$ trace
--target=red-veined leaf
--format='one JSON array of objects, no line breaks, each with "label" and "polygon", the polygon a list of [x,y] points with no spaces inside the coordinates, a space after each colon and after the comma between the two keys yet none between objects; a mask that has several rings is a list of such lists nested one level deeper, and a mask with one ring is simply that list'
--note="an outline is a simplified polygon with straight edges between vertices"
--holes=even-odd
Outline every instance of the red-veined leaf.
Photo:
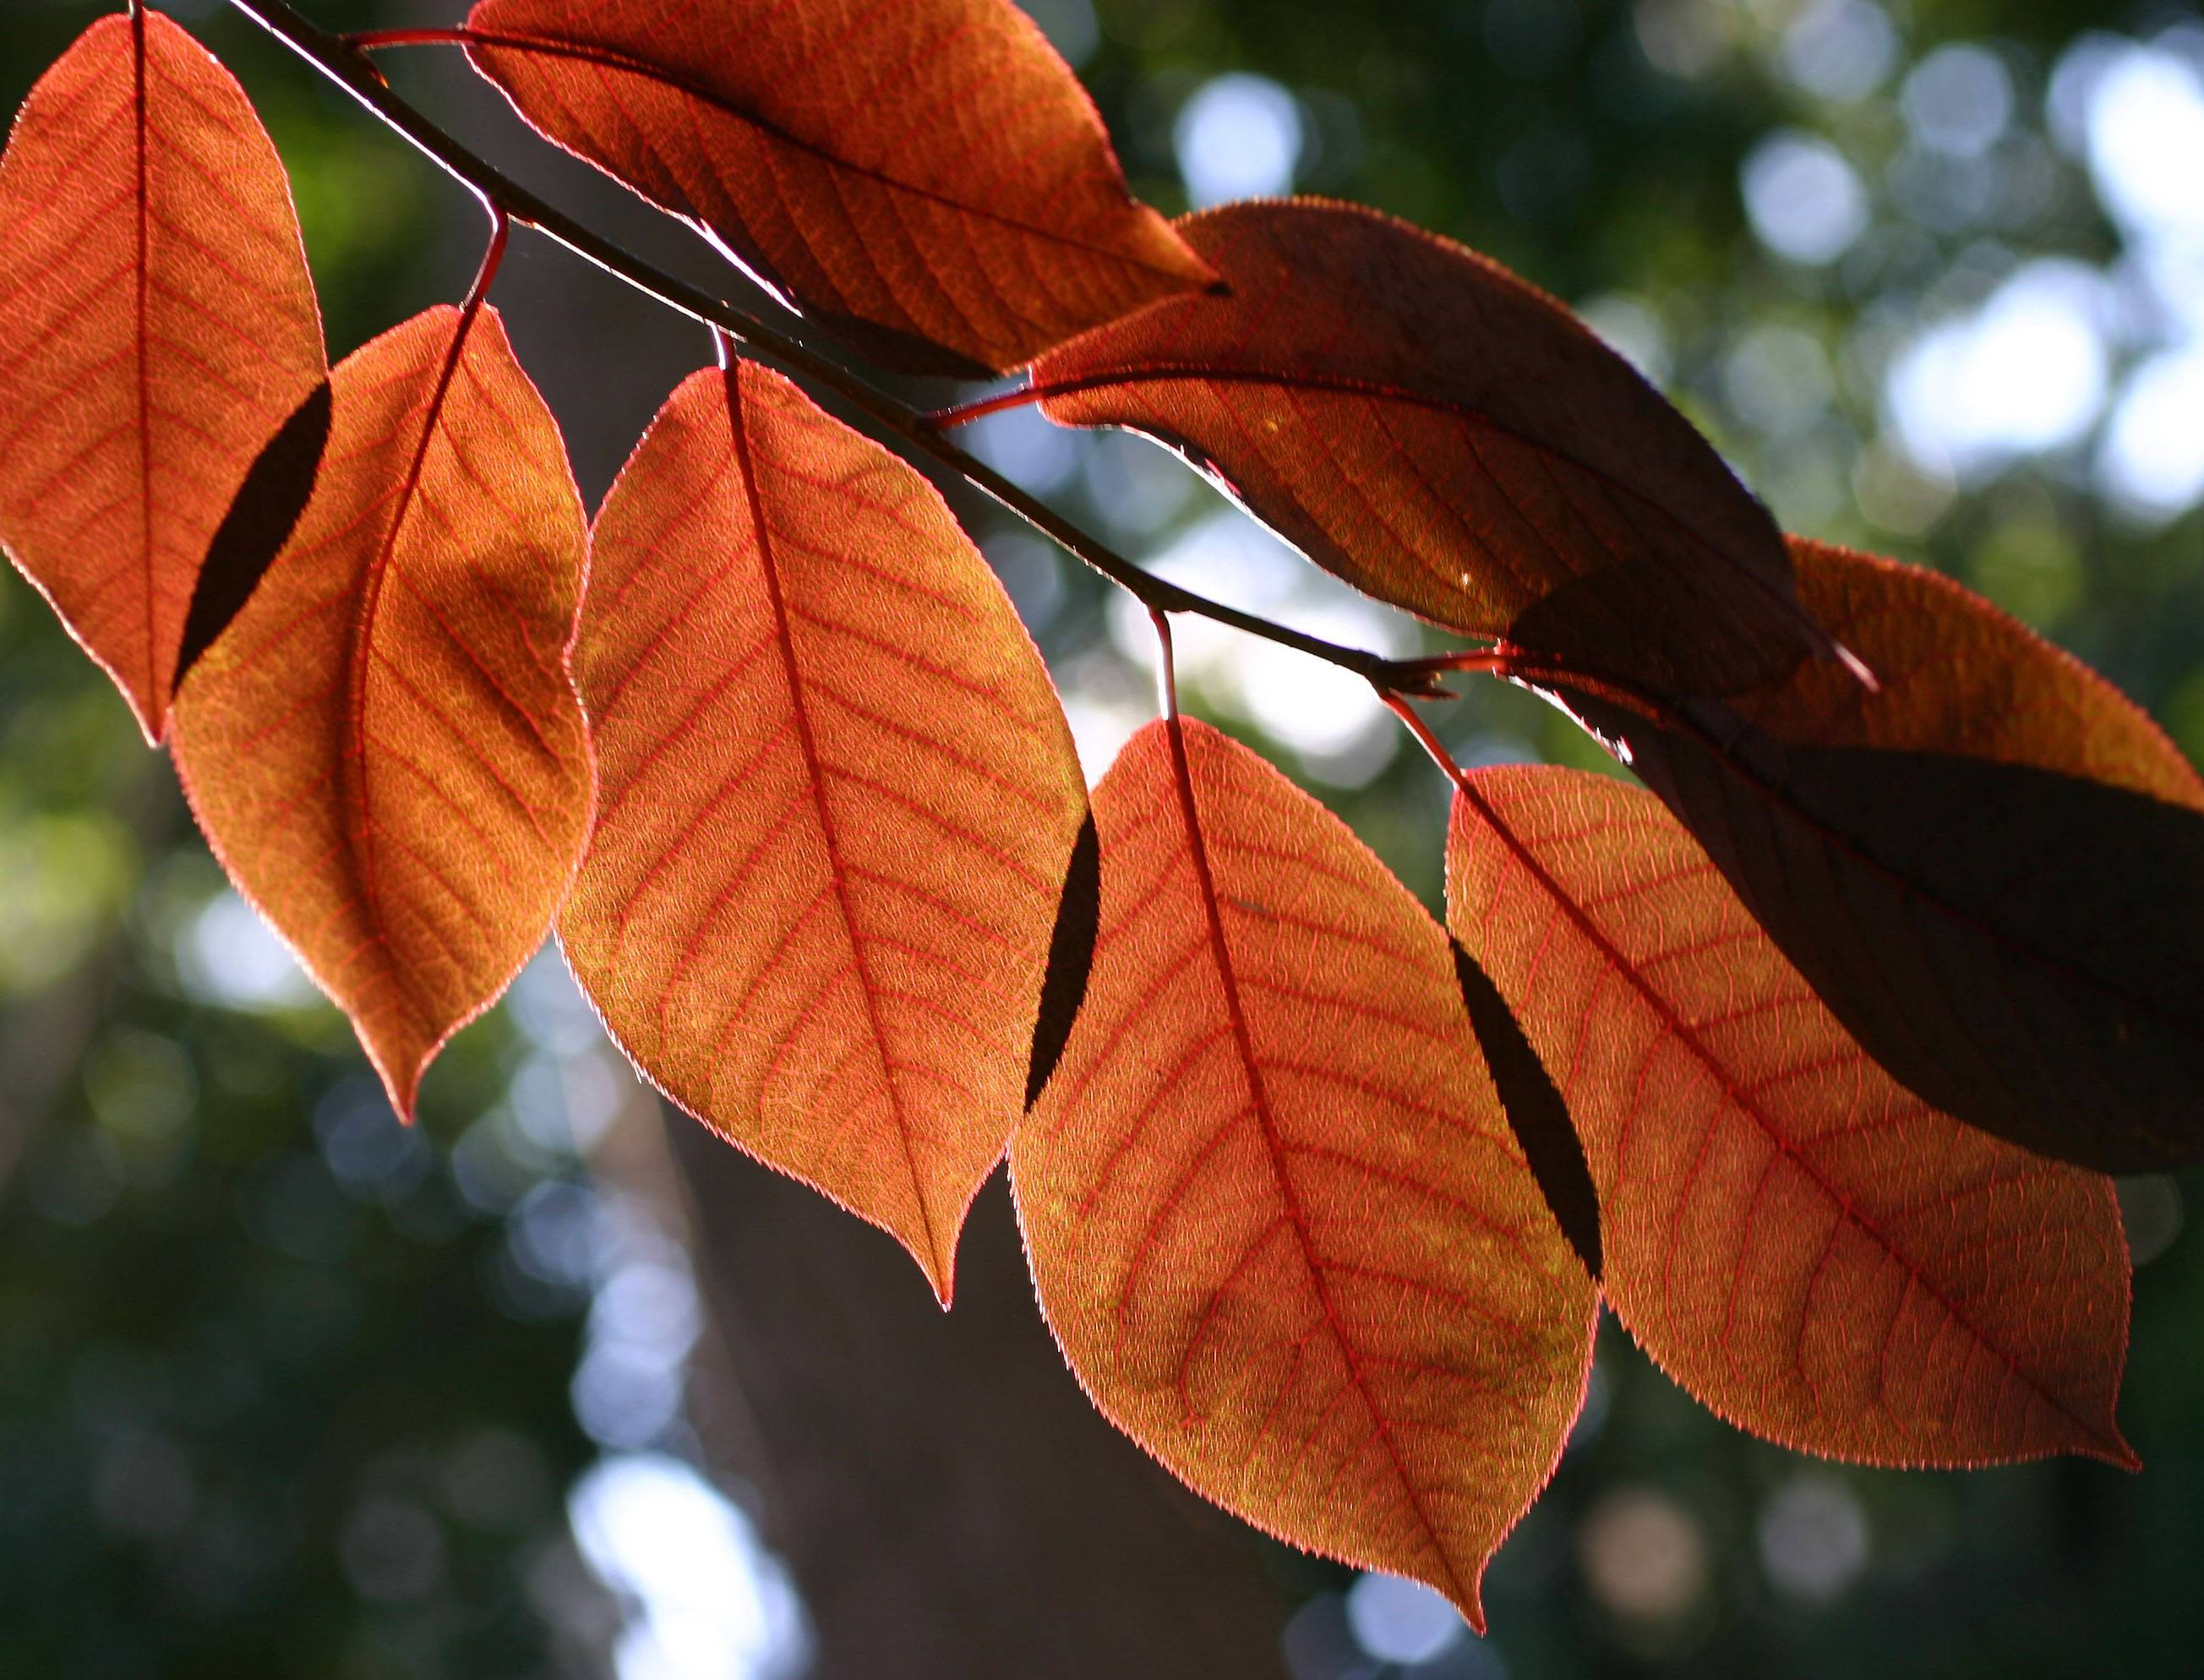
[{"label": "red-veined leaf", "polygon": [[1085,1005],[1058,1073],[1011,1145],[1013,1180],[1043,1308],[1074,1369],[1104,1413],[1199,1492],[1296,1545],[1429,1582],[1481,1627],[1478,1587],[1484,1563],[1547,1480],[1580,1403],[1589,1366],[1593,1290],[1539,1197],[1478,1057],[1444,935],[1342,823],[1253,754],[1204,725],[1165,721],[1134,737],[1094,795],[1102,854],[1100,929]]},{"label": "red-veined leaf", "polygon": [[1955,583],[1916,568],[1801,541],[1795,554],[1807,604],[1881,675],[1880,692],[1845,686],[1809,666],[1770,694],[1642,710],[1573,694],[1568,703],[1603,734],[1620,741],[1637,770],[1692,828],[1788,955],[1875,1057],[1930,1103],[2024,1146],[2106,1171],[2178,1165],[2204,1151],[2204,782],[2160,731],[2102,678]]},{"label": "red-veined leaf", "polygon": [[470,15],[471,57],[537,129],[666,209],[690,219],[881,363],[913,371],[966,374],[1005,370],[1083,329],[1214,279],[1162,218],[1131,198],[1099,116],[1075,78],[1032,22],[1004,0],[744,0],[702,9],[684,0],[483,0]]},{"label": "red-veined leaf", "polygon": [[601,816],[560,932],[572,966],[624,1049],[672,1097],[731,1141],[889,1231],[910,1250],[945,1304],[963,1216],[1022,1110],[1054,922],[1086,810],[1085,784],[1046,671],[1002,589],[933,488],[892,454],[829,417],[779,376],[748,364],[695,375],[674,393],[624,471],[599,518],[577,668],[605,778]]},{"label": "red-veined leaf", "polygon": [[240,87],[206,51],[163,15],[143,10],[96,22],[32,90],[0,164],[0,240],[9,259],[0,276],[0,542],[120,688],[151,742],[164,735],[184,624],[207,547],[261,447],[326,376],[321,323],[284,170]]},{"label": "red-veined leaf", "polygon": [[195,813],[232,878],[350,1016],[400,1114],[411,1115],[420,1073],[449,1035],[489,1005],[542,941],[571,880],[587,831],[593,785],[585,733],[566,663],[587,558],[585,521],[555,423],[512,355],[497,315],[434,309],[364,346],[335,371],[330,439],[313,497],[255,593],[182,683],[175,706],[175,754]]},{"label": "red-veined leaf", "polygon": [[1780,530],[1698,434],[1622,360],[1553,300],[1475,253],[1371,210],[1306,199],[1235,205],[1185,218],[1178,228],[1229,289],[1171,299],[1042,356],[1032,371],[1045,414],[1063,424],[1126,426],[1186,451],[1314,562],[1374,595],[1459,631],[1497,636],[1671,693],[1719,693],[1770,682],[1829,645],[1797,601]]},{"label": "red-veined leaf", "polygon": [[1455,802],[1449,857],[1449,924],[1496,981],[1571,1106],[1599,1188],[1607,1298],[1646,1351],[1712,1410],[1763,1436],[1804,1450],[1876,1464],[1964,1465],[2073,1452],[2134,1465],[2113,1417],[2127,1336],[2130,1267],[2112,1184],[2098,1175],[2030,1155],[1928,1108],[1874,1064],[1760,929],[1689,834],[1649,792],[1584,772],[1523,766],[1473,772]]}]

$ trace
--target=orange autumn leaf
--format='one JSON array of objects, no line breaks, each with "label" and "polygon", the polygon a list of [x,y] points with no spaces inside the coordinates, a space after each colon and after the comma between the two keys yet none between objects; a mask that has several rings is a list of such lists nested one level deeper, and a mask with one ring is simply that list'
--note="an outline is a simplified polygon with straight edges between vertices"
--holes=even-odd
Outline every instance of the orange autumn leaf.
[{"label": "orange autumn leaf", "polygon": [[1633,767],[1691,827],[1754,912],[1850,1030],[1902,1081],[1935,1105],[2026,1147],[2109,1172],[2176,1166],[2204,1154],[2204,780],[2149,718],[2098,675],[1959,585],[1921,569],[1799,541],[1793,550],[1807,605],[1880,675],[1874,692],[1811,665],[1769,691],[1674,707],[1571,691],[1566,674],[1552,679],[1574,711],[1629,753]]},{"label": "orange autumn leaf", "polygon": [[884,364],[921,372],[982,373],[1011,368],[1080,331],[1214,279],[1160,216],[1133,200],[1093,102],[1034,24],[1004,0],[740,0],[703,10],[680,0],[481,0],[469,17],[470,57],[538,130],[668,210],[693,221],[742,261]]},{"label": "orange autumn leaf", "polygon": [[1871,664],[1878,685],[1871,689],[1827,665],[1800,668],[1783,685],[1728,698],[1725,709],[1763,733],[1790,744],[1955,754],[2095,780],[2204,811],[2204,778],[2148,714],[2095,671],[1955,581],[1931,570],[1795,536],[1790,542],[1802,596],[1818,618]]},{"label": "orange autumn leaf", "polygon": [[1084,784],[1053,687],[1005,595],[933,489],[896,457],[826,416],[779,376],[747,364],[695,375],[673,394],[625,470],[601,512],[576,665],[605,780],[599,824],[560,933],[573,969],[620,1044],[657,1085],[725,1138],[894,1234],[947,1304],[963,1216],[1022,1111],[1052,928],[1087,806]]},{"label": "orange autumn leaf", "polygon": [[1772,681],[1831,645],[1798,602],[1780,530],[1692,427],[1622,360],[1551,299],[1472,251],[1378,213],[1344,204],[1302,200],[1234,205],[1184,218],[1178,229],[1226,282],[1224,290],[1177,298],[1085,335],[1037,360],[1032,382],[1046,416],[1063,424],[1124,426],[1186,451],[1257,515],[1321,566],[1372,595],[1460,632],[1497,636],[1669,693],[1721,693]]},{"label": "orange autumn leaf", "polygon": [[1100,928],[1084,1009],[1054,1078],[1011,1145],[1013,1181],[1043,1309],[1074,1369],[1103,1412],[1195,1489],[1264,1529],[1312,1550],[1430,1582],[1482,1626],[1478,1584],[1486,1560],[1547,1481],[1580,1403],[1589,1368],[1594,1292],[1540,1198],[1477,1051],[1444,935],[1344,825],[1253,754],[1199,723],[1162,722],[1135,736],[1094,795],[1102,855]]},{"label": "orange autumn leaf", "polygon": [[75,637],[117,683],[150,742],[163,736],[187,616],[207,548],[261,447],[323,381],[326,369],[320,319],[283,167],[240,86],[206,51],[163,15],[145,10],[96,22],[33,89],[0,163],[0,545],[53,603]]},{"label": "orange autumn leaf", "polygon": [[1449,923],[1508,1000],[1573,1112],[1598,1187],[1607,1297],[1647,1352],[1712,1410],[1762,1436],[1802,1450],[1881,1464],[1968,1465],[2073,1452],[2134,1466],[2113,1417],[2127,1339],[2130,1266],[2112,1184],[2103,1177],[2030,1155],[1928,1108],[1876,1067],[1786,961],[1686,831],[1650,794],[1606,778],[1547,766],[1472,772],[1455,802],[1449,856]]},{"label": "orange autumn leaf", "polygon": [[229,874],[352,1020],[400,1115],[411,1115],[420,1073],[450,1035],[491,1003],[542,942],[572,878],[589,824],[593,772],[566,660],[587,559],[584,518],[555,424],[512,355],[495,311],[431,310],[360,349],[335,371],[330,439],[318,482],[297,528],[241,612],[183,682],[175,709],[175,755],[194,812]]}]

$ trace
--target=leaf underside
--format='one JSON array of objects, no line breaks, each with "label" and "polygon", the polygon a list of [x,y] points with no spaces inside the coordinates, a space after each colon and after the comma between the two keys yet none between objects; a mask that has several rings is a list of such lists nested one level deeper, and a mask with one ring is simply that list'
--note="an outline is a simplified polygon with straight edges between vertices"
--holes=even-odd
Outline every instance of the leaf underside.
[{"label": "leaf underside", "polygon": [[1215,473],[1252,512],[1323,567],[1369,593],[1459,632],[1498,636],[1668,694],[1719,694],[1774,681],[1831,645],[1798,602],[1780,530],[1697,432],[1623,361],[1550,299],[1476,254],[1378,213],[1343,204],[1302,200],[1234,205],[1182,219],[1178,229],[1226,281],[1223,290],[1171,299],[1042,356],[1032,373],[1045,414],[1064,424],[1124,426],[1184,450]]},{"label": "leaf underside", "polygon": [[400,1114],[410,1115],[421,1070],[451,1033],[489,1005],[540,944],[572,877],[590,816],[593,781],[582,718],[566,663],[585,566],[586,525],[555,423],[512,356],[496,313],[437,308],[394,329],[347,358],[333,374],[330,433],[316,490],[291,537],[224,635],[200,658],[177,696],[175,753],[196,815],[231,877],[350,1016]]},{"label": "leaf underside", "polygon": [[204,50],[164,15],[147,11],[96,22],[42,78],[21,109],[0,169],[0,541],[126,696],[149,741],[163,737],[195,577],[249,465],[326,374],[321,323],[283,167],[240,86]]},{"label": "leaf underside", "polygon": [[683,0],[483,0],[471,14],[471,58],[538,130],[665,209],[696,222],[738,258],[884,367],[967,376],[1007,370],[1082,330],[1214,279],[1161,216],[1131,199],[1104,127],[1085,92],[1035,26],[1005,0],[753,0],[702,10]]},{"label": "leaf underside", "polygon": [[2204,783],[2154,724],[2101,678],[1958,585],[1920,570],[1801,541],[1797,563],[1809,605],[1881,675],[1880,692],[1834,690],[1835,673],[1810,666],[1770,693],[1686,707],[1654,721],[1626,706],[1561,689],[1572,710],[1627,750],[1633,767],[1692,830],[1758,918],[1851,1031],[1900,1080],[1934,1104],[2025,1147],[2105,1171],[2152,1170],[2204,1157]]},{"label": "leaf underside", "polygon": [[1075,751],[1044,666],[1000,586],[934,491],[904,463],[825,414],[779,376],[748,364],[695,375],[676,392],[629,463],[601,515],[577,667],[605,778],[600,822],[560,932],[570,963],[625,1050],[667,1093],[731,1141],[886,1228],[909,1248],[945,1304],[962,1218],[1022,1111],[1052,932],[1087,803]]},{"label": "leaf underside", "polygon": [[1340,822],[1252,753],[1175,713],[1131,740],[1090,802],[1049,674],[999,583],[924,478],[749,363],[696,374],[669,398],[589,531],[558,429],[480,295],[402,324],[330,371],[287,176],[240,87],[176,25],[140,7],[90,27],[33,89],[0,161],[0,542],[161,741],[225,870],[348,1015],[401,1115],[444,1042],[495,1001],[554,923],[576,977],[641,1073],[725,1139],[894,1235],[947,1306],[968,1207],[1006,1151],[1037,1295],[1069,1365],[1101,1411],[1194,1489],[1288,1541],[1437,1587],[1480,1630],[1483,1569],[1552,1474],[1585,1394],[1602,1294],[1653,1358],[1715,1412],[1774,1442],[1863,1464],[1959,1467],[2073,1453],[2136,1467],[2116,1421],[2132,1280],[2110,1171],[2204,1160],[2204,778],[2102,679],[1945,579],[1781,535],[1685,417],[1555,301],[1476,254],[1369,210],[1314,200],[1237,204],[1170,223],[1133,198],[1092,102],[1033,22],[998,0],[477,0],[464,38],[472,63],[539,132],[666,210],[885,368],[974,378],[1031,364],[1032,397],[1059,424],[1128,427],[1184,454],[1327,571],[1452,631],[1480,637],[1612,746],[1649,787],[1526,766],[1458,779],[1443,931]]},{"label": "leaf underside", "polygon": [[1086,1004],[1054,1078],[1011,1145],[1013,1181],[1042,1306],[1075,1371],[1104,1413],[1199,1492],[1293,1543],[1433,1584],[1481,1625],[1477,1585],[1485,1560],[1546,1482],[1583,1397],[1594,1292],[1543,1206],[1481,1066],[1443,933],[1343,825],[1257,757],[1204,725],[1152,724],[1129,743],[1094,795],[1102,860],[1101,923]]},{"label": "leaf underside", "polygon": [[2075,1452],[2133,1466],[2112,1417],[2127,1338],[2130,1267],[2112,1185],[2100,1176],[2027,1154],[1930,1109],[1876,1068],[1763,933],[1692,838],[1652,795],[1604,778],[1544,766],[1475,772],[1455,804],[1449,858],[1449,924],[1504,993],[1571,1106],[1600,1194],[1607,1298],[1644,1347],[1704,1404],[1757,1435],[1799,1449],[1874,1464],[1958,1466]]}]

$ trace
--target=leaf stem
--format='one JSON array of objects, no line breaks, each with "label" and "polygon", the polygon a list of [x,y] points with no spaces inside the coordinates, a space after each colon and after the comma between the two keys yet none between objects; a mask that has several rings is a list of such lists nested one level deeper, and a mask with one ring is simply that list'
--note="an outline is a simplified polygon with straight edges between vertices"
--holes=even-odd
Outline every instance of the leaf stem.
[{"label": "leaf stem", "polygon": [[1401,694],[1381,692],[1381,698],[1454,785],[1464,796],[1472,801],[1481,812],[1490,810],[1481,796],[1472,787],[1465,771],[1430,727]]},{"label": "leaf stem", "polygon": [[360,51],[419,45],[465,45],[473,38],[473,32],[463,27],[419,27],[353,32],[341,38],[349,47]]},{"label": "leaf stem", "polygon": [[463,312],[470,320],[477,314],[486,300],[489,290],[501,268],[509,241],[512,221],[508,214],[487,194],[477,194],[490,222],[490,237],[477,275],[462,305]]},{"label": "leaf stem", "polygon": [[963,479],[1157,613],[1190,612],[1354,672],[1385,693],[1435,694],[1438,678],[1407,663],[1326,641],[1217,601],[1147,572],[950,441],[925,415],[787,332],[628,252],[523,186],[454,138],[394,91],[367,55],[370,48],[416,44],[464,44],[469,38],[463,29],[382,30],[347,38],[324,31],[282,0],[228,0],[229,4],[264,28],[512,223],[528,227],[661,303],[724,333],[757,357],[838,395],[902,444]]},{"label": "leaf stem", "polygon": [[1150,618],[1158,642],[1158,677],[1159,705],[1163,717],[1176,726],[1180,715],[1176,677],[1175,646],[1169,615],[1161,610],[1151,609]]},{"label": "leaf stem", "polygon": [[1034,405],[1046,394],[1041,387],[1030,383],[990,397],[977,399],[927,413],[926,423],[939,430],[953,429],[995,414]]}]

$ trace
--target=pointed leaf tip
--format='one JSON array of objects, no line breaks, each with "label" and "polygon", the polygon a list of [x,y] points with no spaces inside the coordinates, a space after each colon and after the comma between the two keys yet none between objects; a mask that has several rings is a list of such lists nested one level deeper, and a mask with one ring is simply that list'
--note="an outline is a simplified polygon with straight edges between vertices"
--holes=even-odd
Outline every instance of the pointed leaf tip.
[{"label": "pointed leaf tip", "polygon": [[95,22],[32,89],[0,163],[0,543],[121,689],[150,742],[164,737],[194,580],[255,455],[325,376],[322,326],[283,167],[240,86],[181,27],[144,9]]},{"label": "pointed leaf tip", "polygon": [[1105,1415],[1196,1491],[1293,1545],[1427,1582],[1482,1625],[1478,1583],[1487,1559],[1547,1481],[1585,1393],[1595,1292],[1545,1210],[1484,1079],[1442,932],[1338,819],[1247,750],[1203,724],[1152,723],[1129,742],[1093,796],[1100,857],[1099,920],[1088,993],[1054,1074],[1011,1142],[1012,1182],[1042,1309],[1075,1375]]},{"label": "pointed leaf tip", "polygon": [[695,374],[673,393],[622,473],[599,518],[576,665],[603,772],[601,815],[560,930],[572,970],[624,1050],[671,1097],[732,1144],[886,1230],[909,1251],[946,1306],[958,1231],[1025,1107],[1058,908],[1087,807],[1085,784],[1047,672],[1002,588],[932,486],[894,455],[827,416],[787,381],[747,363]]},{"label": "pointed leaf tip", "polygon": [[400,1115],[411,1116],[422,1072],[454,1032],[487,1009],[540,945],[573,873],[589,824],[595,783],[579,706],[565,663],[585,566],[586,527],[556,424],[512,355],[495,311],[436,308],[393,330],[349,358],[331,377],[328,441],[305,512],[222,633],[198,657],[175,705],[176,765],[196,816],[228,873],[353,1022]]}]

